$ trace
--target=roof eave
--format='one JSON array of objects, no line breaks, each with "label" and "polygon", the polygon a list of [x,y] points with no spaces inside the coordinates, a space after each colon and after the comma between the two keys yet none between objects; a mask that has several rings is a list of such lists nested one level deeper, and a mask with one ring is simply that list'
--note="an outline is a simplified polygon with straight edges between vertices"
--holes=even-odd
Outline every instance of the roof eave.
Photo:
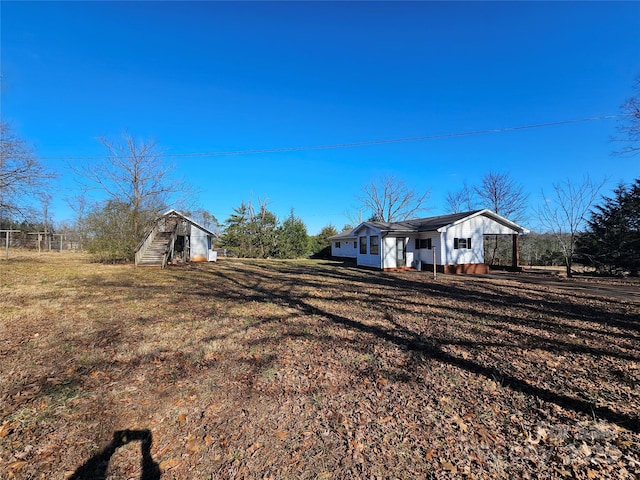
[{"label": "roof eave", "polygon": [[502,224],[515,231],[522,234],[529,233],[529,231],[523,227],[499,215],[488,209],[482,209],[462,218],[459,219],[447,225],[440,227],[437,231],[441,233],[446,232],[450,228],[475,217],[479,216],[484,215],[492,219],[497,222]]},{"label": "roof eave", "polygon": [[166,212],[161,216],[163,217],[171,214],[175,214],[179,216],[184,219],[192,225],[210,235],[217,238],[220,236],[216,233],[211,231],[189,217],[174,209],[170,209],[170,210]]}]

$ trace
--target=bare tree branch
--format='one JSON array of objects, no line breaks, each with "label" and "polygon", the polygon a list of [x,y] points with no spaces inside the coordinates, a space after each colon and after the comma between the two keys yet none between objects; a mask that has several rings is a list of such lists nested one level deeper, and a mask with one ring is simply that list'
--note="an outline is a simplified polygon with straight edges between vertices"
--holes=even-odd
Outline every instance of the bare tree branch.
[{"label": "bare tree branch", "polygon": [[165,165],[156,142],[152,140],[138,141],[128,133],[123,133],[118,141],[114,141],[104,138],[98,139],[106,149],[107,154],[103,162],[84,163],[74,168],[87,189],[102,191],[112,199],[129,205],[132,211],[133,231],[136,236],[140,235],[145,222],[159,213],[175,200],[173,196],[186,194],[191,189],[183,182],[172,177],[174,167]]},{"label": "bare tree branch", "polygon": [[19,214],[24,215],[28,205],[43,188],[48,180],[54,177],[52,173],[48,172],[35,157],[31,149],[27,147],[23,141],[15,136],[10,130],[8,125],[0,122],[0,214],[8,216]]},{"label": "bare tree branch", "polygon": [[505,173],[488,172],[482,179],[481,185],[474,187],[475,192],[479,198],[480,202],[484,208],[487,208],[500,215],[515,221],[519,221],[526,211],[528,196],[524,191],[522,186]]},{"label": "bare tree branch", "polygon": [[474,197],[475,191],[468,186],[466,182],[464,182],[462,189],[455,192],[448,192],[445,199],[447,205],[451,213],[458,213],[473,210],[474,208],[475,201]]},{"label": "bare tree branch", "polygon": [[580,230],[584,225],[589,212],[605,182],[593,183],[587,175],[579,185],[568,179],[563,182],[553,184],[553,195],[548,199],[542,190],[543,205],[538,210],[538,217],[543,227],[555,236],[563,252],[567,276],[571,278],[573,260],[577,238]]},{"label": "bare tree branch", "polygon": [[390,176],[384,176],[377,181],[372,182],[364,186],[362,195],[357,198],[362,202],[363,207],[371,211],[372,217],[378,221],[390,222],[406,220],[415,216],[418,212],[426,210],[425,204],[430,194],[430,190],[420,193],[408,187],[405,182],[392,175]]},{"label": "bare tree branch", "polygon": [[626,116],[623,122],[619,127],[619,131],[622,133],[622,137],[617,137],[613,140],[626,144],[623,148],[615,153],[622,156],[633,156],[640,153],[640,77],[638,77],[634,85],[635,95],[627,99],[621,106],[621,110]]},{"label": "bare tree branch", "polygon": [[[481,185],[473,187],[482,208],[487,208],[500,215],[514,221],[519,221],[523,217],[527,207],[528,195],[524,192],[523,187],[512,179],[508,174],[504,173],[489,172],[482,178]],[[494,236],[493,250],[489,257],[489,263],[494,264],[498,255],[499,243],[499,235]]]}]

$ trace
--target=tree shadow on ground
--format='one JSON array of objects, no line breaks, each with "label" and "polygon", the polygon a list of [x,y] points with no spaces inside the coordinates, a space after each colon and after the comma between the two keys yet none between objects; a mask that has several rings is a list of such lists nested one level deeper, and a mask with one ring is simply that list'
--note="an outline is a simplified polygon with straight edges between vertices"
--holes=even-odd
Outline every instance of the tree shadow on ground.
[{"label": "tree shadow on ground", "polygon": [[[640,434],[640,418],[580,397],[567,388],[537,384],[536,379],[512,373],[508,361],[500,365],[493,365],[474,358],[463,358],[448,351],[448,346],[457,343],[456,339],[424,335],[395,320],[394,314],[385,314],[384,324],[375,323],[337,313],[332,306],[349,300],[345,293],[343,298],[332,298],[320,306],[297,291],[302,286],[322,288],[316,277],[305,279],[303,270],[297,268],[271,269],[265,266],[257,266],[262,271],[210,272],[215,280],[235,287],[222,289],[205,281],[195,293],[210,294],[213,287],[216,294],[237,301],[269,301],[292,308],[302,315],[323,317],[336,325],[372,336],[408,350],[421,364],[430,359],[445,363],[491,380],[497,380],[504,386],[516,391],[536,397],[566,409],[592,417],[598,417]],[[377,296],[365,299],[379,305],[382,312],[402,311],[404,305],[394,295],[402,290],[413,291],[436,298],[448,298],[458,301],[457,313],[473,317],[478,314],[473,302],[489,304],[495,309],[517,307],[531,314],[528,327],[542,333],[546,330],[544,322],[536,327],[535,318],[546,316],[549,311],[567,316],[572,322],[580,322],[601,328],[604,335],[611,326],[626,330],[632,342],[640,325],[637,315],[626,315],[616,312],[609,312],[597,305],[581,305],[569,297],[548,299],[541,298],[539,304],[533,304],[515,294],[500,292],[489,286],[478,291],[472,291],[461,284],[449,283],[445,285],[382,275],[377,276],[348,269],[344,272],[324,270],[320,273],[342,280],[353,289],[359,285],[389,287],[388,291],[380,291]],[[604,355],[629,360],[638,358],[632,351],[625,354],[565,342],[563,337],[545,339],[540,335],[540,343],[523,343],[518,347],[544,349],[550,352],[571,352],[600,356]],[[491,320],[508,330],[513,321],[508,314],[493,313]],[[507,348],[513,347],[502,340],[497,346]],[[325,336],[318,341],[327,341]],[[520,332],[521,337],[527,336]]]}]

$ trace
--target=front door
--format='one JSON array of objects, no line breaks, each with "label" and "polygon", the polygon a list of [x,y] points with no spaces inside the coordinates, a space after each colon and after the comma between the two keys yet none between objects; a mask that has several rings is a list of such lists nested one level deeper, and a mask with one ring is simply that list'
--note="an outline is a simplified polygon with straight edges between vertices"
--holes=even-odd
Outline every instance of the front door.
[{"label": "front door", "polygon": [[397,267],[406,267],[406,253],[405,242],[404,238],[396,238],[396,263]]}]

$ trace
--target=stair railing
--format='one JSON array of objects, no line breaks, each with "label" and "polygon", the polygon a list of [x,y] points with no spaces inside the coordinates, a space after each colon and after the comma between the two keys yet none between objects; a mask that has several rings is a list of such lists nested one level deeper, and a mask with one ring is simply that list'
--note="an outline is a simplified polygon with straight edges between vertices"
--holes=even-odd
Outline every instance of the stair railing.
[{"label": "stair railing", "polygon": [[155,238],[158,231],[159,224],[155,223],[153,227],[146,235],[141,241],[136,248],[135,253],[135,262],[136,268],[144,255],[144,254]]},{"label": "stair railing", "polygon": [[162,265],[161,267],[162,269],[166,268],[169,259],[174,249],[175,242],[177,237],[178,229],[178,224],[176,224],[173,229],[170,241],[167,245],[163,254]]}]

